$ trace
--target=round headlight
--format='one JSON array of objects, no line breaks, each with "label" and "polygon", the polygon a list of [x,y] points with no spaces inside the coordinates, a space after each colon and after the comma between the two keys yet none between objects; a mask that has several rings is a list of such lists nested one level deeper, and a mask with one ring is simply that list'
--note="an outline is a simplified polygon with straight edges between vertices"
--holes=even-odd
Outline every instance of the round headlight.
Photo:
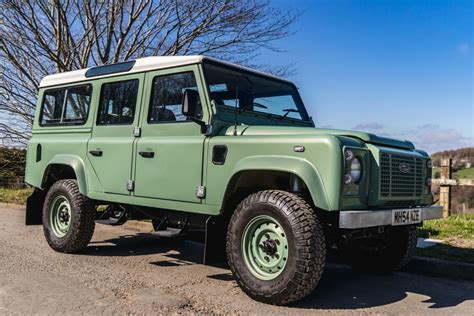
[{"label": "round headlight", "polygon": [[434,166],[433,165],[432,160],[427,160],[426,163],[426,167],[430,169]]},{"label": "round headlight", "polygon": [[362,173],[362,166],[360,161],[358,158],[354,158],[351,163],[351,167],[350,172],[352,178],[354,182],[354,183],[358,183],[360,181]]}]

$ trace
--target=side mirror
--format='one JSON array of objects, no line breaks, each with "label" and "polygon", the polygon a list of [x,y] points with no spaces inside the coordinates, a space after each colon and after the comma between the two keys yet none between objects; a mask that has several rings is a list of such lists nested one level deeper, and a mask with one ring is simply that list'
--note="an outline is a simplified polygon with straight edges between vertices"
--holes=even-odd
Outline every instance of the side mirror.
[{"label": "side mirror", "polygon": [[190,89],[186,89],[184,92],[182,102],[182,114],[190,118],[197,118],[200,116],[199,101],[200,103],[199,93],[195,90]]}]

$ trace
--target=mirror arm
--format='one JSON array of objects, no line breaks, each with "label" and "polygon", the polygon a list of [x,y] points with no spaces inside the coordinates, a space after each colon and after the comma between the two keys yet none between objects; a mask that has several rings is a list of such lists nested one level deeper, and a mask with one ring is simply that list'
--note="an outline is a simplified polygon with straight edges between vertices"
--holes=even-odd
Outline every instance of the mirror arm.
[{"label": "mirror arm", "polygon": [[209,135],[211,132],[211,125],[208,125],[203,121],[199,119],[193,117],[189,117],[189,119],[197,124],[201,127],[201,133],[204,134]]}]

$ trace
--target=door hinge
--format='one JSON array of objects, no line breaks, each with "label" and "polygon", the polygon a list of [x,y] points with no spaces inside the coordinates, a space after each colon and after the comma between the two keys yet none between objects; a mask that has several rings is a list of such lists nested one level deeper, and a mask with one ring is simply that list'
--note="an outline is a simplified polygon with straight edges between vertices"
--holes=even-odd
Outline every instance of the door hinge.
[{"label": "door hinge", "polygon": [[134,182],[136,181],[132,180],[127,180],[127,182],[126,186],[128,191],[134,191]]},{"label": "door hinge", "polygon": [[196,191],[196,197],[200,198],[204,198],[206,194],[206,188],[207,187],[199,185],[201,186],[197,186]]},{"label": "door hinge", "polygon": [[134,127],[133,132],[134,137],[140,137],[141,135],[141,127]]}]

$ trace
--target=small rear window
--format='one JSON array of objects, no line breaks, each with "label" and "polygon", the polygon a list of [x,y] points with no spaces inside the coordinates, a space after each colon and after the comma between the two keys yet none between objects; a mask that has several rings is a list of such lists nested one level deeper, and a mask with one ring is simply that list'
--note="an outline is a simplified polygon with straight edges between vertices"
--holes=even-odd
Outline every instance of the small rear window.
[{"label": "small rear window", "polygon": [[91,100],[92,88],[91,84],[78,86],[62,88],[63,89],[48,90],[44,93],[41,112],[40,125],[42,126],[59,125],[83,125],[87,120]]}]

